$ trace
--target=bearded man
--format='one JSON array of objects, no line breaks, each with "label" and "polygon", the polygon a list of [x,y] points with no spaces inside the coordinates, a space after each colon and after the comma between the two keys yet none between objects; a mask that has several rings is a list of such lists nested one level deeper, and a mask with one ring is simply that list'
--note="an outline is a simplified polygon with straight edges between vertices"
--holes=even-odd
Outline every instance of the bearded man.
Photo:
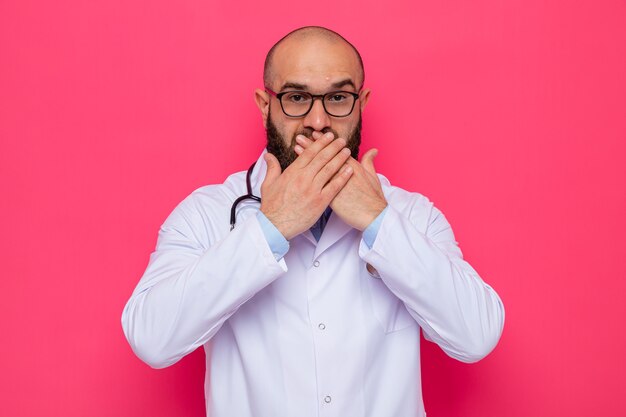
[{"label": "bearded man", "polygon": [[465,362],[479,361],[496,346],[504,325],[504,308],[498,296],[463,258],[447,220],[426,197],[393,186],[374,170],[375,150],[368,150],[358,162],[362,113],[371,95],[365,86],[363,64],[357,49],[338,34],[322,27],[304,27],[290,33],[273,46],[266,57],[263,88],[254,92],[267,134],[267,149],[249,170],[231,175],[223,184],[201,187],[184,200],[165,221],[145,272],[122,313],[123,330],[134,352],[154,369],[170,366],[202,345],[206,352],[206,407],[211,417],[424,416],[420,371],[420,331],[452,357]]}]

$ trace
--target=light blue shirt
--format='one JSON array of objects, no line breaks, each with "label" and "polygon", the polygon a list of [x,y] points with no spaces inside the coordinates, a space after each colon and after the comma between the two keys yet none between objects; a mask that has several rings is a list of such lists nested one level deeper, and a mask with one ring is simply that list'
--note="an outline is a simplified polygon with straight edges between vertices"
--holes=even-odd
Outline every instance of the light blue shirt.
[{"label": "light blue shirt", "polygon": [[[261,228],[276,260],[282,259],[289,249],[289,243],[281,233],[260,210],[257,215]],[[371,249],[376,239],[382,221],[387,211],[386,207],[363,232],[363,240],[367,246]],[[330,207],[311,229],[315,238],[319,241],[329,215],[330,215]]]}]

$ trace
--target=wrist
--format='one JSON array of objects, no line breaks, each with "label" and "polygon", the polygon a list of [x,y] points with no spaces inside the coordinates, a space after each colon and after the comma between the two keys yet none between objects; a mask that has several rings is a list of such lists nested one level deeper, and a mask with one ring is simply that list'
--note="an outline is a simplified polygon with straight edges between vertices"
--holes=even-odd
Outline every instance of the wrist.
[{"label": "wrist", "polygon": [[358,229],[361,231],[365,231],[378,217],[385,209],[387,206],[386,200],[385,202],[375,207],[371,208],[368,212],[363,221]]},{"label": "wrist", "polygon": [[289,227],[288,222],[283,221],[277,216],[272,213],[264,212],[262,207],[261,211],[269,221],[280,233],[286,240],[290,240],[298,233],[293,233],[293,229]]}]

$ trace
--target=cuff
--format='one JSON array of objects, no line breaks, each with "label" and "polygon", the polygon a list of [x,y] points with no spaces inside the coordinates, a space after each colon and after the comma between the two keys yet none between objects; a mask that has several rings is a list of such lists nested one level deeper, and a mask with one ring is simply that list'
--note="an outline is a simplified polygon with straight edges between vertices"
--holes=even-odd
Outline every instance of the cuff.
[{"label": "cuff", "polygon": [[383,219],[388,209],[388,204],[385,208],[363,232],[363,240],[370,250],[371,249],[375,241]]},{"label": "cuff", "polygon": [[283,258],[289,249],[289,243],[281,233],[260,210],[257,215],[258,220],[264,235],[271,250],[277,262],[278,261]]}]

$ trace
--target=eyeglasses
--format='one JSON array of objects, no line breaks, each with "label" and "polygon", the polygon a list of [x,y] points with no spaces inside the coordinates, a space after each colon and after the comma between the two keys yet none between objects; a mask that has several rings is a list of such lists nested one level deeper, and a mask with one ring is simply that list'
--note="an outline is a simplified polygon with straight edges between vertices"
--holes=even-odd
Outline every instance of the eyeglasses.
[{"label": "eyeglasses", "polygon": [[267,92],[276,97],[279,101],[284,114],[290,117],[302,117],[308,114],[312,108],[315,99],[321,99],[325,112],[331,116],[336,117],[347,117],[353,110],[356,101],[359,97],[358,93],[343,91],[335,91],[320,95],[315,95],[302,91],[289,91],[278,93],[266,88]]}]

